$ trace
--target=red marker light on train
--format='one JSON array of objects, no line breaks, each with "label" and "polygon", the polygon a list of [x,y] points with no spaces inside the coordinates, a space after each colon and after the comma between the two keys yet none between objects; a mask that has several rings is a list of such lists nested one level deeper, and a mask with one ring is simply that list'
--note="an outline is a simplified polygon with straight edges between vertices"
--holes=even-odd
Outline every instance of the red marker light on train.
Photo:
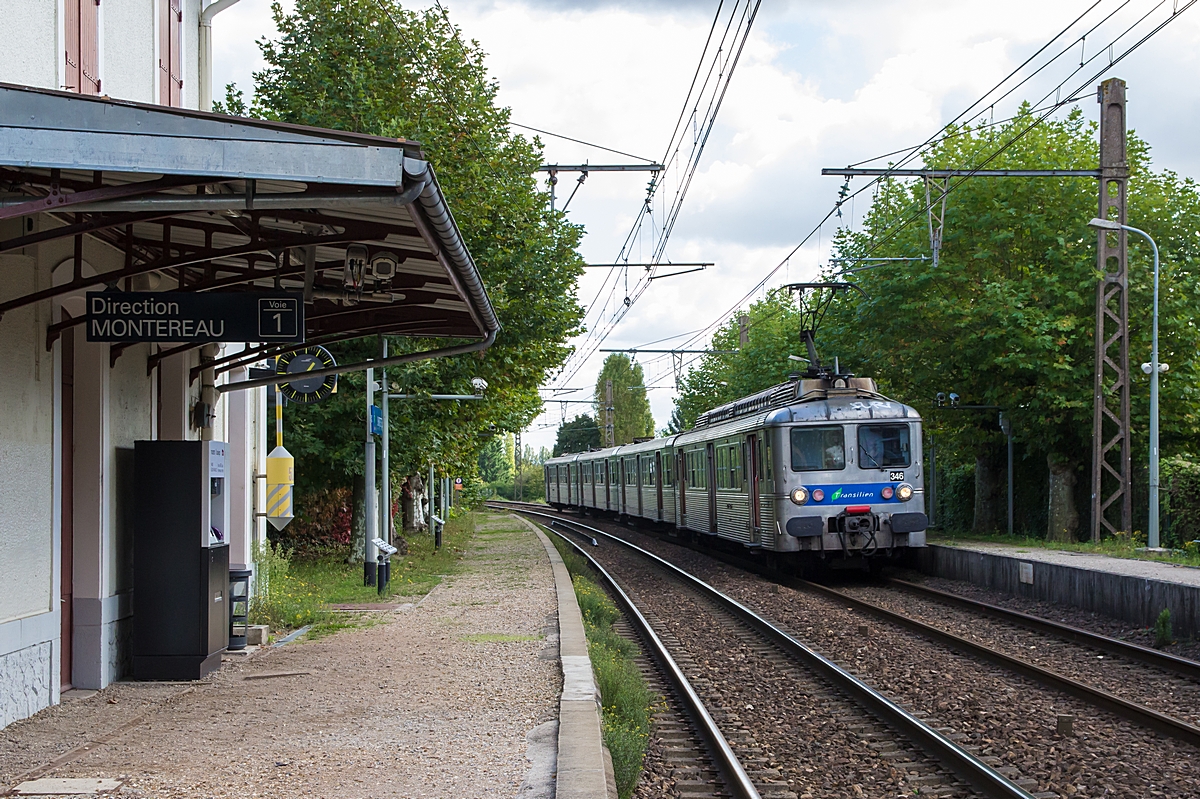
[{"label": "red marker light on train", "polygon": [[894,495],[894,490],[892,486],[887,486],[882,489],[881,493],[884,500],[890,500]]},{"label": "red marker light on train", "polygon": [[824,491],[821,489],[813,489],[811,496],[814,501],[817,502],[823,501],[825,497]]}]

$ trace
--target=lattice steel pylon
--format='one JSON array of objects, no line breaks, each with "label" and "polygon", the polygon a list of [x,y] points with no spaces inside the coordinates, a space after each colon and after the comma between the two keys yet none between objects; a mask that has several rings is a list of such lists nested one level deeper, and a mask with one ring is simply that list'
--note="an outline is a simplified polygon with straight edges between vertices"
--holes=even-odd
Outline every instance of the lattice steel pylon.
[{"label": "lattice steel pylon", "polygon": [[[1092,541],[1099,541],[1103,532],[1131,532],[1132,526],[1131,487],[1127,243],[1127,232],[1098,230],[1098,266],[1101,276],[1097,288],[1096,307],[1092,490]],[[1126,154],[1126,83],[1113,77],[1101,84],[1097,93],[1100,104],[1100,150],[1099,217],[1126,224],[1126,201],[1129,170]]]}]

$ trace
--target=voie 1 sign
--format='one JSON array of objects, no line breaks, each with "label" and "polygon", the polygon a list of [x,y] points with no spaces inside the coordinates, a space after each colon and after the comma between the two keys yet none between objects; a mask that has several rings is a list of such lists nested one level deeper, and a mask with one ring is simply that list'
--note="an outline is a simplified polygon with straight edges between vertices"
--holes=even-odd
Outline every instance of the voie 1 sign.
[{"label": "voie 1 sign", "polygon": [[86,337],[89,342],[168,342],[193,343],[224,342],[304,342],[304,296],[296,292],[237,292],[215,293],[165,292],[123,292],[108,291],[87,293]]}]

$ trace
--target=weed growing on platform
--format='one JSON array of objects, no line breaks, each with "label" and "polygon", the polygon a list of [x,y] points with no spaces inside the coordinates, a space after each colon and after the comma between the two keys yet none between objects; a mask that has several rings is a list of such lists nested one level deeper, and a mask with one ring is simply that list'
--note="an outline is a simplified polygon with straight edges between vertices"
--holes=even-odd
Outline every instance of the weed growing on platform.
[{"label": "weed growing on platform", "polygon": [[648,688],[634,660],[637,653],[636,645],[618,634],[612,626],[620,614],[613,602],[592,578],[586,561],[551,532],[550,536],[573,577],[573,583],[583,619],[589,652],[602,702],[602,737],[611,754],[618,794],[623,799],[631,797],[641,771],[650,734],[653,709],[658,700]]},{"label": "weed growing on platform", "polygon": [[249,607],[250,622],[254,624],[268,624],[273,630],[292,629],[319,621],[323,615],[322,606],[324,601],[318,587],[293,573],[291,550],[267,542],[255,545],[253,553],[256,577]]},{"label": "weed growing on platform", "polygon": [[1170,609],[1164,608],[1159,615],[1153,627],[1154,639],[1154,648],[1161,649],[1173,643],[1174,643]]}]

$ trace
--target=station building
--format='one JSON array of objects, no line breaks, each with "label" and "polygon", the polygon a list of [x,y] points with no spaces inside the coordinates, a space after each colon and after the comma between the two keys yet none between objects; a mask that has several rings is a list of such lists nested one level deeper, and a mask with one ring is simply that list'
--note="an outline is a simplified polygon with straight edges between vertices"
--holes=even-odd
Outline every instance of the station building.
[{"label": "station building", "polygon": [[33,0],[6,5],[0,32],[0,728],[56,703],[67,687],[98,689],[130,674],[133,620],[139,609],[133,585],[134,442],[146,440],[213,440],[227,443],[228,530],[222,532],[232,568],[251,567],[251,543],[265,536],[265,459],[268,449],[265,378],[251,379],[250,371],[301,345],[260,340],[210,341],[202,337],[89,342],[87,292],[182,292],[218,295],[291,291],[302,297],[307,345],[380,334],[451,338],[463,342],[430,355],[483,349],[494,340],[499,326],[477,270],[420,146],[412,142],[208,114],[208,22],[230,0]]}]

